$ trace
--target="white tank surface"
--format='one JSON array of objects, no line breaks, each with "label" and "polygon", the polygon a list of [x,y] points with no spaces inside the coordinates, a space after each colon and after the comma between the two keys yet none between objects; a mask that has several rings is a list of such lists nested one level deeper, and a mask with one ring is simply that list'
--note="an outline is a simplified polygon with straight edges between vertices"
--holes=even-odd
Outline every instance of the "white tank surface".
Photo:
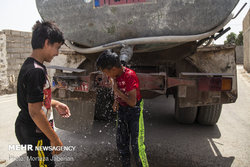
[{"label": "white tank surface", "polygon": [[232,11],[237,4],[239,0],[36,0],[37,7],[41,17],[45,20],[56,22],[59,27],[63,32],[66,39],[86,47],[93,47],[121,40],[134,38],[151,37],[174,35],[180,36],[201,34],[209,31],[222,24]]}]

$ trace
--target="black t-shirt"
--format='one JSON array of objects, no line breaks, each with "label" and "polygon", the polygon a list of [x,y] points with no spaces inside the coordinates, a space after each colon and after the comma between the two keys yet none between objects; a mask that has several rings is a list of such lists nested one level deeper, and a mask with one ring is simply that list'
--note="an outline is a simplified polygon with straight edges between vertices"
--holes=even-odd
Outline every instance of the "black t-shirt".
[{"label": "black t-shirt", "polygon": [[45,66],[31,57],[28,57],[25,61],[21,68],[18,78],[17,89],[17,99],[18,105],[21,110],[17,118],[18,120],[27,125],[29,125],[35,128],[36,128],[36,132],[40,133],[41,131],[36,126],[29,114],[28,107],[28,103],[44,102],[43,103],[42,109],[44,112],[48,119],[49,119],[51,111],[51,86],[47,75],[47,71]]}]

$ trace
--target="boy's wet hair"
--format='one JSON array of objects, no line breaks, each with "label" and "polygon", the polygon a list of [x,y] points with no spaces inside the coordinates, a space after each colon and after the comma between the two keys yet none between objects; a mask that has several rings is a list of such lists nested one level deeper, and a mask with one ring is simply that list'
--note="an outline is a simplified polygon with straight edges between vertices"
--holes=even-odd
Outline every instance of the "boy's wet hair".
[{"label": "boy's wet hair", "polygon": [[112,50],[107,50],[102,53],[101,54],[98,58],[96,62],[96,65],[98,69],[102,70],[106,69],[109,70],[113,68],[114,67],[120,68],[121,67],[121,63],[119,57],[116,53],[111,51]]},{"label": "boy's wet hair", "polygon": [[63,34],[55,24],[51,22],[45,21],[39,22],[41,21],[37,21],[35,25],[33,26],[32,30],[32,38],[31,42],[33,50],[34,49],[42,49],[44,46],[45,40],[48,39],[49,43],[52,44],[57,43],[64,43],[64,39]]}]

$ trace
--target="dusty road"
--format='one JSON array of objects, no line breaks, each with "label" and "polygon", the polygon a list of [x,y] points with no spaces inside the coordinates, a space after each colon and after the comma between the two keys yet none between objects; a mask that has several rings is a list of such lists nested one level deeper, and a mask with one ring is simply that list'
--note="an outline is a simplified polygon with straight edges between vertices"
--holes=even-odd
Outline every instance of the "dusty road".
[{"label": "dusty road", "polygon": [[[165,166],[174,167],[230,167],[245,167],[250,166],[250,80],[250,75],[245,73],[241,66],[238,66],[238,99],[236,103],[224,105],[221,117],[216,126],[202,126],[198,124],[188,125],[179,124],[175,121],[173,116],[174,110],[174,102],[173,98],[160,97],[145,103],[145,117],[146,143],[148,160],[151,167],[161,167]],[[76,151],[66,151],[56,157],[56,161],[57,166],[92,167],[103,167],[105,166],[116,167],[120,166],[117,156],[115,141],[115,122],[95,122],[93,130],[91,134],[76,134],[57,129],[57,132],[65,145],[72,146],[76,146]],[[25,156],[24,151],[8,151],[8,144],[18,144],[14,134],[14,122],[17,115],[18,108],[16,105],[16,95],[0,96],[1,115],[0,118],[0,153],[0,161],[7,160],[1,166],[5,166],[12,167],[16,166],[20,167],[29,165],[28,161],[23,161]]]}]

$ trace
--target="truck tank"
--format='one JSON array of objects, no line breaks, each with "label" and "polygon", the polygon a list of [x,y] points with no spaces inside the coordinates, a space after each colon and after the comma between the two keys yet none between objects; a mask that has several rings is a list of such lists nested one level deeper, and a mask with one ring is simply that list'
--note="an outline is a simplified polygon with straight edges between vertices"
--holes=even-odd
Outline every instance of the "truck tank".
[{"label": "truck tank", "polygon": [[79,44],[84,47],[93,47],[121,40],[133,38],[167,36],[172,35],[183,36],[201,34],[209,31],[221,24],[230,14],[239,1],[237,0],[222,0],[218,1],[210,0],[72,0],[74,1],[66,0],[36,0],[37,7],[40,14],[43,19],[53,21],[57,23],[59,27],[63,32],[66,39]]},{"label": "truck tank", "polygon": [[[235,57],[235,46],[220,46],[200,47],[204,42],[216,39],[225,33],[230,28],[224,29],[225,25],[232,19],[232,11],[237,4],[239,0],[222,0],[218,1],[212,0],[49,0],[36,0],[38,10],[42,18],[47,21],[55,21],[62,31],[66,40],[66,45],[87,58],[77,66],[77,69],[66,69],[62,67],[52,67],[57,69],[53,78],[55,85],[54,98],[66,103],[71,109],[72,117],[66,120],[61,119],[59,115],[54,115],[56,126],[61,129],[77,131],[91,131],[94,119],[114,119],[114,114],[112,107],[113,96],[107,78],[95,69],[95,61],[101,51],[110,48],[120,54],[120,60],[124,54],[127,65],[138,74],[143,99],[151,99],[161,95],[172,95],[175,99],[175,117],[178,122],[190,124],[196,121],[204,125],[214,125],[219,120],[222,104],[233,103],[237,100],[237,83]],[[64,72],[65,69],[72,72]]]}]

